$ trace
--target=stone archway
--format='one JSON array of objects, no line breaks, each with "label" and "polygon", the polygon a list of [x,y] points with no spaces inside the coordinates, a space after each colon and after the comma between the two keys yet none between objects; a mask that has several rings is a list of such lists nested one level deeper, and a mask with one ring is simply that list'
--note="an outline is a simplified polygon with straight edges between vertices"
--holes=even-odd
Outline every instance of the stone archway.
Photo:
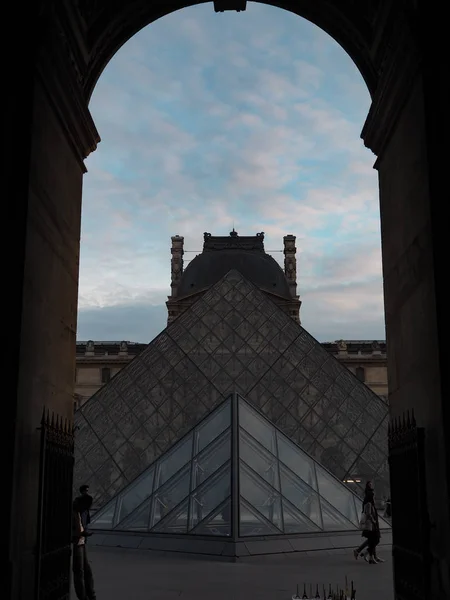
[{"label": "stone archway", "polygon": [[[20,5],[9,6],[5,22],[20,24],[21,50],[6,60],[9,108],[5,122],[8,223],[16,243],[8,258],[16,277],[8,290],[8,320],[13,341],[9,349],[10,373],[13,378],[13,396],[5,398],[11,417],[13,435],[8,440],[7,454],[13,457],[6,469],[6,484],[10,493],[10,554],[11,598],[31,598],[38,490],[39,436],[37,430],[43,404],[66,417],[72,417],[82,180],[86,155],[95,150],[99,137],[88,110],[88,100],[98,77],[116,50],[141,28],[164,15],[197,2],[186,0],[151,2],[144,0],[41,0],[26,10]],[[445,120],[443,39],[436,30],[432,8],[423,0],[413,2],[385,0],[347,0],[337,3],[330,0],[280,0],[269,3],[305,17],[329,33],[350,54],[365,80],[373,100],[361,137],[377,157],[375,168],[379,171],[384,284],[391,412],[394,416],[414,407],[417,422],[426,429],[427,489],[431,522],[432,590],[435,598],[450,596],[448,572],[450,550],[444,546],[450,535],[449,504],[449,441],[445,426],[449,419],[448,382],[444,377],[449,364],[445,338],[449,318],[443,304],[446,282],[446,205],[440,201],[446,175],[440,143]],[[245,2],[216,0],[215,9],[244,9]]]}]

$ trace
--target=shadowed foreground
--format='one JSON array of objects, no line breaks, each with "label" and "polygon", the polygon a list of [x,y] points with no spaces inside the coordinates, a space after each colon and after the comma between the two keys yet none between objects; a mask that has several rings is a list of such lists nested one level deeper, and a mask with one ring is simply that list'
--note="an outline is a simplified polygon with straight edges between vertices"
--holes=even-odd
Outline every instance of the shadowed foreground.
[{"label": "shadowed foreground", "polygon": [[140,600],[180,598],[184,600],[226,600],[232,599],[290,600],[298,583],[303,593],[303,582],[312,583],[315,595],[315,584],[323,582],[343,585],[346,576],[353,581],[357,590],[356,600],[393,600],[391,547],[380,547],[379,555],[386,559],[384,564],[370,565],[361,560],[355,561],[350,551],[338,550],[259,557],[236,563],[190,558],[179,555],[166,555],[145,551],[111,548],[89,547],[90,557],[94,573],[98,600]]}]

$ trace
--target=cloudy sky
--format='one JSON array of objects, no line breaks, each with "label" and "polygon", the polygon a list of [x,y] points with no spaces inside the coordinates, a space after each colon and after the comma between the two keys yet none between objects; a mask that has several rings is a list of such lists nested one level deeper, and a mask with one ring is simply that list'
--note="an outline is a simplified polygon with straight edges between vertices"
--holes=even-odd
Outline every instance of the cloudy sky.
[{"label": "cloudy sky", "polygon": [[352,60],[328,35],[309,22],[281,9],[249,2],[245,13],[214,13],[212,4],[205,4],[178,11],[143,29],[118,51],[102,74],[89,106],[102,139],[96,152],[88,158],[84,183],[79,301],[78,339],[149,341],[166,326],[165,302],[170,291],[170,236],[185,235],[186,265],[202,247],[203,232],[226,236],[233,226],[243,236],[265,231],[265,248],[282,264],[282,237],[287,234],[296,234],[298,251],[298,287],[302,302],[301,316],[304,327],[321,342],[339,339],[385,339],[384,329],[377,174],[373,167],[375,156],[365,148],[359,136],[371,101],[364,83]]}]

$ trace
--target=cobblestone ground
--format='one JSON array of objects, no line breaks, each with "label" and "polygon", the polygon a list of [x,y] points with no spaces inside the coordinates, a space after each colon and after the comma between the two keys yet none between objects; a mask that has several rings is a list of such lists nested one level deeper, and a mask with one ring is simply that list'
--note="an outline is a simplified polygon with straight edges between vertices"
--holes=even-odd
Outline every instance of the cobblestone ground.
[{"label": "cobblestone ground", "polygon": [[357,591],[356,600],[394,600],[392,580],[392,562],[390,546],[380,547],[380,555],[387,560],[384,564],[370,565],[362,560],[355,561],[351,552],[340,550],[258,557],[243,562],[233,563],[180,556],[172,554],[166,555],[137,550],[91,547],[89,554],[94,573],[98,600],[162,600],[179,598],[183,600],[238,600],[242,599],[263,600],[291,600],[298,583],[302,595],[304,582],[313,585],[315,595],[316,583],[344,584],[346,574],[349,581],[353,580]]}]

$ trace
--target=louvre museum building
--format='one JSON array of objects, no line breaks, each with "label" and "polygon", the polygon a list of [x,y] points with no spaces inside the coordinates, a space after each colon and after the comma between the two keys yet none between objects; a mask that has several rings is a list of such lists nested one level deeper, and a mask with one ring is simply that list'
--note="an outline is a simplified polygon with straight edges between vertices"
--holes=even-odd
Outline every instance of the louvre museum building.
[{"label": "louvre museum building", "polygon": [[[152,342],[86,402],[75,414],[76,435],[74,493],[87,482],[94,497],[93,543],[104,545],[178,551],[237,558],[245,555],[297,551],[322,547],[350,547],[360,538],[359,518],[365,481],[374,480],[378,500],[389,495],[387,451],[388,405],[302,328],[300,316],[301,301],[297,293],[295,236],[284,237],[285,270],[264,249],[264,235],[241,237],[233,230],[229,236],[215,237],[205,233],[203,251],[183,269],[183,237],[172,237],[172,285],[168,303],[168,325]],[[389,536],[389,523],[380,523]]]}]

